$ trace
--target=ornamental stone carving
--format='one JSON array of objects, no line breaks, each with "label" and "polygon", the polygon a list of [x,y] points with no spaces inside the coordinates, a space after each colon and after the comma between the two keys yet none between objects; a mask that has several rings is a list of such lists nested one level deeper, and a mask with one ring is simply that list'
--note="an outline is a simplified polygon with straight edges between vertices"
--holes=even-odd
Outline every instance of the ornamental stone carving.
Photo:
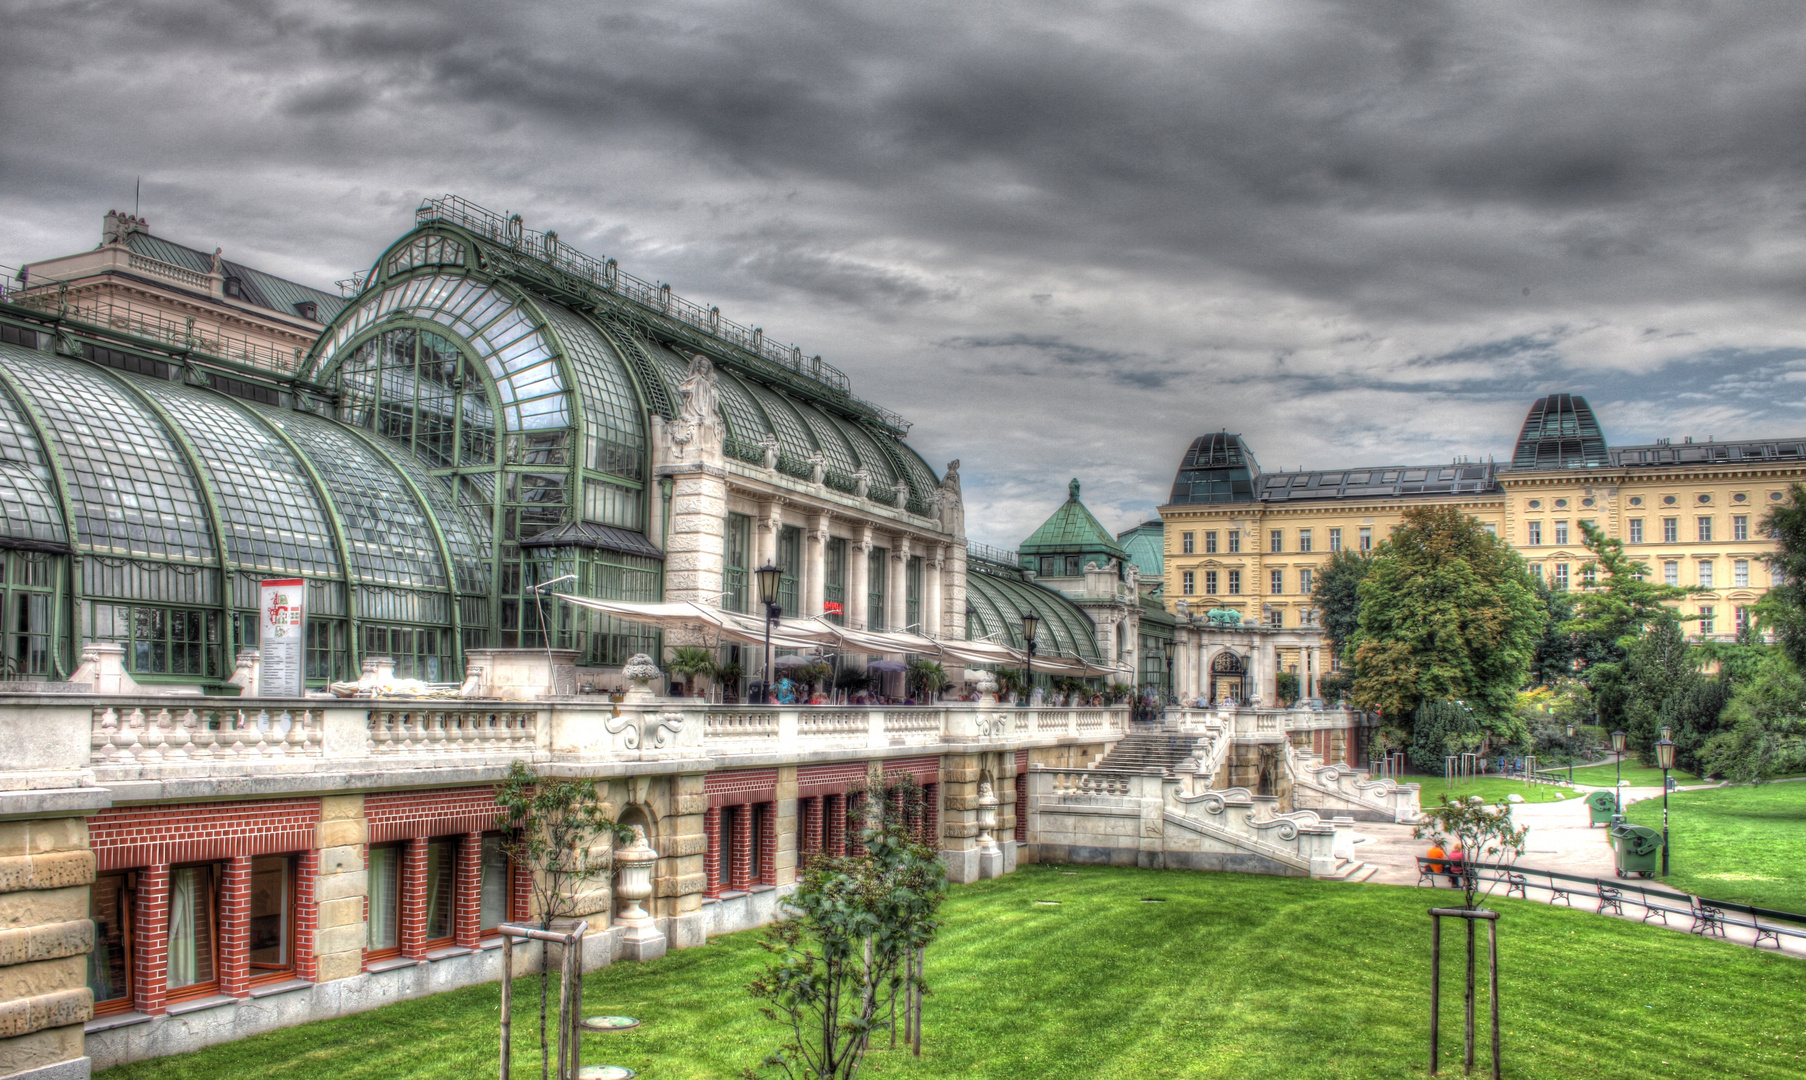
[{"label": "ornamental stone carving", "polygon": [[669,447],[670,458],[683,461],[693,449],[699,458],[708,459],[720,456],[724,433],[718,414],[719,386],[711,361],[699,354],[692,357],[685,379],[678,386],[679,416],[662,423],[661,430]]}]

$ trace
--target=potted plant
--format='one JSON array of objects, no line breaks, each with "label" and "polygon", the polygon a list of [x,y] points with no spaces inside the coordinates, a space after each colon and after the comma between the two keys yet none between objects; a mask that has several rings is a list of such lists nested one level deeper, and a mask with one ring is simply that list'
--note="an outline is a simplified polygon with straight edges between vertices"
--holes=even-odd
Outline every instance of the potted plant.
[{"label": "potted plant", "polygon": [[999,689],[1000,700],[1008,700],[1014,698],[1023,693],[1025,684],[1022,672],[1014,668],[1001,668],[994,672]]},{"label": "potted plant", "polygon": [[718,667],[714,673],[721,685],[724,701],[738,701],[739,695],[739,683],[743,674],[743,667],[737,663],[728,663]]},{"label": "potted plant", "polygon": [[919,703],[928,703],[924,699],[931,700],[950,684],[950,680],[940,662],[928,660],[915,660],[909,665],[906,682],[910,692]]},{"label": "potted plant", "polygon": [[717,673],[717,667],[712,650],[697,646],[674,647],[665,668],[673,674],[684,676],[688,685],[684,696],[700,696],[704,691],[703,681]]}]

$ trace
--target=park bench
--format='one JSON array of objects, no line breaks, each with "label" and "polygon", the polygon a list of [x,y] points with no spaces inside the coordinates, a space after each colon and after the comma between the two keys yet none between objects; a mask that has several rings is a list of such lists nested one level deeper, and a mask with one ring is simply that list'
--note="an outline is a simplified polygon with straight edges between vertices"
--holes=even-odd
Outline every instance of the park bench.
[{"label": "park bench", "polygon": [[1706,902],[1695,898],[1695,922],[1692,932],[1704,936],[1726,937],[1726,926],[1736,926],[1753,930],[1755,934],[1754,944],[1759,946],[1767,942],[1780,949],[1782,936],[1806,939],[1806,925],[1801,922],[1801,916],[1785,912],[1719,901]]},{"label": "park bench", "polygon": [[1612,913],[1620,916],[1624,914],[1622,907],[1623,896],[1619,888],[1606,885],[1603,880],[1596,880],[1595,884],[1597,893],[1598,903],[1597,913],[1605,914],[1608,910]]},{"label": "park bench", "polygon": [[1626,883],[1617,887],[1622,891],[1636,894],[1636,899],[1632,901],[1644,908],[1643,923],[1658,917],[1666,926],[1668,914],[1692,915],[1694,898],[1689,895],[1649,886]]}]

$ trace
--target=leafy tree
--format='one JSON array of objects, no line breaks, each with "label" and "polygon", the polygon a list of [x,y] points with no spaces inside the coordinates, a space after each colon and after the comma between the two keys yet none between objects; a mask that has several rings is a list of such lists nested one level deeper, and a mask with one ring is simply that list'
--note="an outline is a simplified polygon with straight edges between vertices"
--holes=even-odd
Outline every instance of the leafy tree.
[{"label": "leafy tree", "polygon": [[1574,594],[1568,591],[1552,589],[1541,577],[1532,577],[1532,584],[1538,600],[1545,610],[1547,623],[1535,649],[1531,666],[1531,676],[1537,683],[1547,685],[1572,674],[1580,645],[1578,638],[1567,629],[1567,623],[1574,617]]},{"label": "leafy tree", "polygon": [[1698,677],[1664,701],[1662,708],[1663,720],[1672,728],[1672,739],[1676,747],[1676,763],[1681,769],[1698,774],[1704,771],[1700,753],[1708,742],[1727,726],[1722,718],[1734,692],[1734,682],[1730,677],[1721,674],[1717,677]]},{"label": "leafy tree", "polygon": [[1276,694],[1281,704],[1288,707],[1297,701],[1300,695],[1300,679],[1297,674],[1289,671],[1279,671],[1276,677]]},{"label": "leafy tree", "polygon": [[1623,723],[1628,745],[1646,765],[1654,762],[1654,744],[1666,719],[1665,707],[1674,696],[1690,691],[1700,677],[1698,671],[1699,655],[1686,641],[1677,619],[1669,617],[1659,620],[1631,644],[1624,665],[1623,683],[1626,696]]},{"label": "leafy tree", "polygon": [[[921,790],[906,782],[847,801],[855,824],[861,824],[861,854],[837,857],[817,855],[806,865],[798,889],[786,899],[787,917],[767,928],[762,945],[774,958],[748,989],[767,1018],[789,1026],[790,1040],[760,1064],[791,1080],[850,1080],[857,1075],[874,1036],[888,1029],[894,1034],[899,994],[904,1000],[905,1017],[919,1034],[919,1000],[926,991],[921,960],[940,925],[935,915],[946,891],[944,868],[932,848],[913,839],[909,827],[911,792],[919,800]],[[755,1080],[759,1070],[748,1069],[742,1076]]]},{"label": "leafy tree", "polygon": [[1375,710],[1397,721],[1412,715],[1423,700],[1464,700],[1477,711],[1483,724],[1510,728],[1515,693],[1524,681],[1546,618],[1521,558],[1475,520],[1454,507],[1415,507],[1405,511],[1403,525],[1377,549],[1370,570],[1359,585],[1358,626],[1348,645],[1355,666],[1353,701],[1360,708]]},{"label": "leafy tree", "polygon": [[1318,610],[1325,636],[1338,651],[1344,651],[1353,638],[1358,627],[1359,609],[1359,586],[1372,567],[1373,558],[1349,549],[1344,549],[1335,553],[1320,567],[1313,592],[1313,603]]},{"label": "leafy tree", "polygon": [[1593,559],[1581,567],[1582,573],[1592,568],[1597,576],[1597,584],[1574,593],[1574,616],[1564,627],[1569,634],[1585,635],[1615,651],[1615,658],[1622,658],[1632,644],[1647,628],[1676,618],[1670,604],[1700,590],[1662,584],[1648,580],[1649,567],[1625,554],[1623,541],[1609,537],[1590,522],[1579,521],[1585,547],[1593,554]]},{"label": "leafy tree", "polygon": [[[500,823],[507,831],[501,847],[513,866],[527,874],[540,929],[550,931],[555,920],[571,917],[577,912],[577,888],[607,872],[611,857],[601,844],[608,839],[630,841],[633,834],[606,814],[594,780],[565,780],[540,777],[526,764],[516,759],[497,790],[496,801],[501,810]],[[547,1016],[550,963],[541,962],[539,1026],[543,1078],[549,1075]]]},{"label": "leafy tree", "polygon": [[1773,507],[1763,518],[1762,527],[1778,544],[1778,550],[1766,558],[1771,566],[1783,574],[1782,582],[1771,589],[1758,607],[1764,626],[1775,630],[1778,643],[1797,670],[1806,671],[1806,486],[1796,482],[1791,487],[1785,501]]},{"label": "leafy tree", "polygon": [[908,688],[918,701],[928,698],[949,686],[951,682],[942,665],[935,661],[918,659],[910,663],[906,677]]},{"label": "leafy tree", "polygon": [[1708,739],[1698,752],[1699,769],[1706,774],[1741,782],[1758,782],[1778,774],[1806,769],[1806,680],[1789,656],[1778,650],[1771,654],[1753,679],[1739,683],[1721,716],[1722,729]]},{"label": "leafy tree", "polygon": [[1412,724],[1408,755],[1414,767],[1428,775],[1440,775],[1444,772],[1446,755],[1479,750],[1484,733],[1471,708],[1457,701],[1423,701],[1416,709]]},{"label": "leafy tree", "polygon": [[1461,860],[1453,865],[1462,871],[1466,908],[1473,909],[1477,901],[1478,863],[1498,860],[1508,852],[1513,856],[1522,854],[1529,826],[1514,827],[1509,803],[1503,803],[1496,809],[1488,809],[1480,796],[1452,799],[1444,793],[1439,807],[1423,810],[1423,822],[1414,829],[1414,838],[1430,837],[1439,845],[1450,845],[1461,853]]}]

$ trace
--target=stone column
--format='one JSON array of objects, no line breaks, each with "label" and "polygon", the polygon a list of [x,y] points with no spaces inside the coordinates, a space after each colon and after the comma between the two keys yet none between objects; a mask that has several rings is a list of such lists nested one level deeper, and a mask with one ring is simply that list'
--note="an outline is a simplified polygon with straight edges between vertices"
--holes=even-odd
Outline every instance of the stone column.
[{"label": "stone column", "polygon": [[845,617],[847,626],[860,629],[866,628],[870,587],[869,575],[870,553],[873,549],[872,532],[870,524],[860,524],[857,529],[855,536],[848,546],[848,593]]},{"label": "stone column", "polygon": [[1305,697],[1314,699],[1320,697],[1319,688],[1320,669],[1319,664],[1319,648],[1313,645],[1306,650],[1307,682]]},{"label": "stone column", "polygon": [[456,859],[454,899],[456,903],[454,914],[454,931],[455,945],[472,949],[479,943],[481,928],[482,833],[472,832],[459,837]]},{"label": "stone column", "polygon": [[[783,526],[783,510],[779,500],[771,499],[760,503],[755,525],[754,548],[754,565],[748,571],[776,562],[778,536]],[[786,568],[794,571],[801,568]]]},{"label": "stone column", "polygon": [[688,600],[714,607],[719,607],[725,552],[725,522],[727,510],[726,474],[724,468],[699,461],[660,466],[658,476],[672,483],[669,529],[666,539],[665,600]]},{"label": "stone column", "polygon": [[704,871],[706,882],[706,896],[718,897],[723,890],[724,881],[721,864],[722,839],[721,824],[722,809],[718,807],[709,807],[703,815],[704,829],[707,845],[704,856]]},{"label": "stone column", "polygon": [[822,513],[810,514],[804,537],[804,557],[806,572],[803,583],[803,617],[821,616],[824,607],[826,566],[825,555],[830,537],[829,528],[829,515]]},{"label": "stone column", "polygon": [[742,892],[747,891],[753,883],[751,873],[754,832],[752,826],[754,804],[742,804],[732,807],[732,845],[730,854],[729,883],[730,890]]},{"label": "stone column", "polygon": [[942,859],[947,868],[948,880],[955,883],[968,883],[980,879],[980,855],[978,841],[978,784],[984,769],[986,754],[950,754],[943,758],[940,827]]},{"label": "stone column", "polygon": [[945,636],[946,632],[942,613],[943,589],[942,574],[946,561],[947,545],[933,545],[925,560],[924,575],[922,624],[924,632],[933,636]]},{"label": "stone column", "polygon": [[415,837],[407,840],[403,845],[400,875],[400,917],[399,938],[401,955],[405,957],[421,957],[425,951],[424,944],[426,940],[427,839]]},{"label": "stone column", "polygon": [[670,948],[687,948],[706,944],[706,930],[700,906],[705,887],[704,864],[706,845],[704,818],[708,799],[703,790],[703,774],[693,773],[670,777],[665,790],[670,794],[666,814],[658,824],[659,837],[656,847],[660,854],[654,873],[654,894],[655,914],[668,921],[665,930]]},{"label": "stone column", "polygon": [[884,630],[901,630],[907,615],[907,563],[912,551],[909,537],[894,534],[890,539],[889,567]]},{"label": "stone column", "polygon": [[[90,850],[87,824],[80,815],[0,822],[0,921],[7,947],[0,951],[0,997],[6,1001],[4,1025],[0,1025],[0,1073],[42,1069],[45,1076],[88,1077],[90,1061],[85,1055],[83,1024],[92,1016],[92,995],[87,984],[88,955],[94,946],[94,925],[90,920],[90,885],[95,881],[95,857]],[[64,813],[79,813],[83,805],[98,810],[97,799],[80,799]],[[139,912],[144,909],[149,872],[140,875]],[[167,903],[168,871],[163,867],[161,885],[163,903]],[[81,789],[102,794],[105,789]]]},{"label": "stone column", "polygon": [[368,876],[365,863],[367,831],[362,794],[346,795],[326,795],[321,797],[321,821],[316,830],[315,846],[318,851],[318,866],[314,889],[318,930],[313,943],[317,981],[323,983],[356,975],[361,971],[366,937],[365,910]]},{"label": "stone column", "polygon": [[776,785],[776,801],[771,807],[769,829],[772,834],[772,856],[766,884],[785,885],[795,882],[800,861],[798,842],[800,808],[797,793],[795,765],[779,767]]}]

